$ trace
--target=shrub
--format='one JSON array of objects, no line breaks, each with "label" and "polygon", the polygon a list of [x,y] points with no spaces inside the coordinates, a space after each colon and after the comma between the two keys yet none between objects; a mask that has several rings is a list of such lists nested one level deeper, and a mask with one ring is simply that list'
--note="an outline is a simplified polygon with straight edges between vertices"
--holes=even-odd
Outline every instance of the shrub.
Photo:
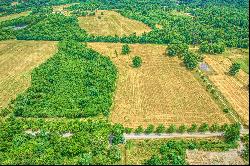
[{"label": "shrub", "polygon": [[133,67],[137,68],[141,66],[142,62],[142,61],[141,57],[137,56],[135,56],[132,61],[133,65]]},{"label": "shrub", "polygon": [[12,112],[10,111],[12,110],[5,108],[1,110],[0,111],[0,117],[5,117]]},{"label": "shrub", "polygon": [[172,133],[176,132],[176,126],[172,124],[173,125],[170,125],[167,131],[168,133]]},{"label": "shrub", "polygon": [[191,132],[196,132],[198,127],[197,124],[192,124],[192,126],[186,131]]},{"label": "shrub", "polygon": [[118,146],[111,146],[111,147],[108,151],[108,156],[114,163],[120,161],[121,159],[121,152]]},{"label": "shrub", "polygon": [[123,134],[125,130],[123,126],[120,124],[115,124],[112,129],[112,136],[113,134],[112,144],[116,145],[124,143],[125,139]]},{"label": "shrub", "polygon": [[136,134],[140,134],[143,133],[143,127],[142,126],[138,126],[138,127],[135,131]]},{"label": "shrub", "polygon": [[157,155],[153,155],[150,159],[145,161],[145,165],[162,165],[161,159],[160,156]]},{"label": "shrub", "polygon": [[203,42],[200,46],[199,51],[203,53],[216,54],[220,54],[224,52],[225,51],[225,47],[226,47],[224,43],[223,42],[213,43]]},{"label": "shrub", "polygon": [[212,132],[216,132],[220,130],[220,126],[218,124],[214,124],[208,129]]},{"label": "shrub", "polygon": [[125,138],[124,138],[123,134],[116,134],[118,135],[114,135],[112,140],[112,144],[114,145],[123,144],[125,142]]},{"label": "shrub", "polygon": [[220,128],[219,130],[222,131],[226,131],[229,127],[229,125],[227,124],[223,124]]},{"label": "shrub", "polygon": [[235,124],[230,125],[230,127],[226,129],[224,136],[227,143],[234,143],[240,139],[240,124],[237,123]]},{"label": "shrub", "polygon": [[243,148],[242,156],[245,161],[249,162],[249,144],[248,143],[244,145],[244,150]]},{"label": "shrub", "polygon": [[154,129],[154,125],[150,124],[151,125],[147,125],[149,126],[145,129],[145,133],[148,134],[153,133]]},{"label": "shrub", "polygon": [[205,132],[209,130],[209,125],[205,123],[204,123],[199,127],[198,131],[201,132]]},{"label": "shrub", "polygon": [[197,67],[198,63],[198,61],[195,54],[191,52],[188,52],[184,54],[184,60],[183,61],[187,69],[191,69],[191,70]]},{"label": "shrub", "polygon": [[180,133],[184,133],[186,131],[187,127],[185,125],[181,125],[178,129],[179,134]]},{"label": "shrub", "polygon": [[132,141],[131,140],[127,140],[129,141],[126,141],[125,148],[126,150],[130,150],[133,146],[134,145]]},{"label": "shrub", "polygon": [[115,134],[113,135],[118,134],[123,134],[125,130],[122,124],[119,124],[117,123],[113,125],[112,130],[112,134]]},{"label": "shrub", "polygon": [[228,108],[224,108],[223,111],[225,113],[229,113],[229,109]]},{"label": "shrub", "polygon": [[125,129],[125,133],[128,134],[132,133],[132,130],[134,129],[126,127]]},{"label": "shrub", "polygon": [[156,131],[155,132],[159,134],[162,133],[164,133],[165,130],[165,126],[162,124],[160,124],[156,129]]},{"label": "shrub", "polygon": [[122,50],[121,54],[124,55],[126,55],[130,53],[131,51],[130,50],[130,46],[129,48],[128,44],[126,44],[122,46]]},{"label": "shrub", "polygon": [[233,63],[231,67],[230,68],[229,73],[231,76],[235,76],[239,71],[241,67],[242,66],[238,63]]},{"label": "shrub", "polygon": [[167,55],[172,57],[177,55],[181,57],[182,57],[184,53],[188,51],[189,47],[187,44],[183,43],[180,43],[176,44],[170,44],[169,47],[168,46],[166,53],[167,51]]}]

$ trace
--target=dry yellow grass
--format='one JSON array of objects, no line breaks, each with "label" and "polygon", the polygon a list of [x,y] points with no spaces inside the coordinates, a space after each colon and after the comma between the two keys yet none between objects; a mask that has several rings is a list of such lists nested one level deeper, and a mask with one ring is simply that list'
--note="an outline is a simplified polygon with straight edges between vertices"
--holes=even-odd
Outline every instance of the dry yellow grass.
[{"label": "dry yellow grass", "polygon": [[29,87],[31,78],[30,76],[31,70],[39,65],[49,58],[57,51],[56,42],[38,41],[18,41],[12,40],[10,41],[4,41],[0,42],[0,79],[1,77],[0,84],[0,109],[8,105],[9,101],[14,98],[15,98],[17,94],[21,93]]},{"label": "dry yellow grass", "polygon": [[187,150],[187,162],[191,165],[245,165],[245,163],[243,159],[241,157],[236,148],[235,150],[231,150],[226,152],[209,152],[197,150]]},{"label": "dry yellow grass", "polygon": [[[111,36],[119,35],[117,36],[129,35],[133,33],[136,33],[137,35],[141,35],[142,33],[151,31],[151,29],[146,25],[141,22],[134,20],[132,20],[122,16],[118,13],[114,11],[103,11],[99,10],[101,11],[97,11],[95,16],[91,16],[79,17],[79,23],[80,27],[84,29],[89,33],[94,35],[103,36],[113,35]],[[102,11],[104,15],[100,15]]]},{"label": "dry yellow grass", "polygon": [[0,22],[4,21],[9,20],[15,19],[22,16],[26,16],[31,12],[21,12],[23,13],[13,14],[9,15],[0,17]]},{"label": "dry yellow grass", "polygon": [[229,59],[224,56],[206,56],[205,61],[207,63],[210,65],[214,72],[214,74],[213,75],[209,75],[210,80],[214,83],[226,98],[237,112],[243,121],[245,125],[249,126],[249,92],[247,89],[247,87],[249,83],[249,75],[243,71],[242,70],[234,77],[227,74],[232,63]]},{"label": "dry yellow grass", "polygon": [[71,12],[63,8],[66,8],[74,4],[66,4],[64,5],[53,6],[53,12],[56,13],[61,13],[65,15],[66,16],[70,16],[71,14]]},{"label": "dry yellow grass", "polygon": [[[116,93],[114,100],[114,107],[111,113],[110,120],[114,123],[121,123],[125,126],[135,128],[141,125],[145,127],[149,124],[157,125],[162,124],[166,126],[173,124],[179,125],[184,124],[189,125],[193,123],[201,124],[202,123],[208,123],[210,124],[217,123],[221,124],[229,121],[223,112],[219,108],[217,104],[213,101],[211,97],[195,78],[192,73],[186,70],[179,59],[165,56],[165,46],[155,45],[142,45],[138,44],[130,45],[132,52],[130,55],[120,55],[122,44],[102,43],[89,43],[88,46],[111,58],[118,68],[119,72],[119,76]],[[142,56],[143,63],[141,68],[137,69],[132,68],[131,65],[132,57],[136,55]],[[115,49],[118,53],[118,56],[115,55]]]}]

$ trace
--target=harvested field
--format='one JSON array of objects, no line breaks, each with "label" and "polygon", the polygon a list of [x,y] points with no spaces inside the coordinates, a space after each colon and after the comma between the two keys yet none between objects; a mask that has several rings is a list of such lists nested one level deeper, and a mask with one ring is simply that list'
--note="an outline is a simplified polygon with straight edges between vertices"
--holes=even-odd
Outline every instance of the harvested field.
[{"label": "harvested field", "polygon": [[243,159],[240,156],[237,150],[231,150],[227,152],[207,152],[196,150],[187,150],[187,160],[190,165],[245,165],[245,163]]},{"label": "harvested field", "polygon": [[[104,11],[98,10],[100,11],[97,11],[95,16],[91,16],[79,17],[79,23],[80,27],[87,31],[88,33],[99,36],[109,36],[109,35],[113,36],[118,35],[118,36],[129,35],[135,32],[138,36],[139,35],[143,34],[144,32],[148,32],[152,30],[146,25],[138,21],[129,19],[125,17],[114,11]],[[103,13],[103,15],[100,14]]]},{"label": "harvested field", "polygon": [[205,58],[205,62],[209,64],[212,68],[214,72],[214,74],[213,75],[209,75],[210,80],[214,83],[226,98],[239,115],[243,121],[245,125],[247,125],[248,127],[249,121],[249,92],[247,89],[247,87],[249,83],[249,78],[248,74],[241,70],[240,71],[235,77],[230,76],[227,74],[232,63],[228,58],[221,56],[208,56]]},{"label": "harvested field", "polygon": [[[128,55],[120,55],[122,44],[102,43],[89,43],[88,46],[111,58],[118,68],[119,76],[116,93],[114,100],[114,106],[109,119],[114,123],[120,123],[127,127],[135,128],[141,125],[146,128],[148,124],[158,125],[163,123],[166,127],[172,124],[180,125],[183,124],[190,125],[194,123],[200,124],[205,123],[211,124],[216,123],[228,123],[229,121],[223,112],[219,108],[217,104],[213,101],[211,97],[195,78],[191,72],[186,70],[181,61],[176,58],[172,58],[166,57],[164,53],[166,48],[165,46],[155,45],[144,45],[138,44],[130,45],[132,52]],[[143,63],[141,68],[135,69],[131,67],[132,57],[136,55],[141,56]],[[118,55],[115,54],[115,49],[118,53]]]},{"label": "harvested field", "polygon": [[56,46],[56,42],[40,41],[16,41],[13,40],[9,41],[4,41],[0,42],[0,79],[1,77],[0,84],[0,109],[8,105],[9,101],[14,98],[20,93],[27,89],[30,85],[30,79],[31,70],[39,65],[52,56],[57,50]]},{"label": "harvested field", "polygon": [[9,20],[15,19],[22,16],[26,16],[30,13],[28,12],[21,12],[23,13],[13,14],[9,15],[0,17],[0,22],[4,21]]}]

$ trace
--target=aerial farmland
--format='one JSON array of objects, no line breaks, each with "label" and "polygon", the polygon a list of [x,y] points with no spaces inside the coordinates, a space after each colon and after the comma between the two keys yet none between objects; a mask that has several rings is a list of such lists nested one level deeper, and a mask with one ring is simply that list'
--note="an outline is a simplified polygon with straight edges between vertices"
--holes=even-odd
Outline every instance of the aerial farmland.
[{"label": "aerial farmland", "polygon": [[0,6],[0,165],[196,165],[249,165],[249,0],[213,0],[209,1],[197,0],[144,0],[140,1],[130,0],[31,0],[27,1],[17,0],[1,0]]}]

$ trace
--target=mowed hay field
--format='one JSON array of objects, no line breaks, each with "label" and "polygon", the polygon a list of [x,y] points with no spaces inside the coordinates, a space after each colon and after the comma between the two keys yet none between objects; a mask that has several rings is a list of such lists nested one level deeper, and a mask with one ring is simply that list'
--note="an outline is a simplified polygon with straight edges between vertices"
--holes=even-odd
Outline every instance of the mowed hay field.
[{"label": "mowed hay field", "polygon": [[8,15],[6,16],[1,16],[0,18],[0,22],[4,21],[9,20],[15,19],[22,16],[26,16],[30,13],[28,12],[23,12],[21,13]]},{"label": "mowed hay field", "polygon": [[32,69],[38,66],[49,58],[57,51],[56,42],[40,41],[19,41],[11,40],[9,41],[1,41],[0,44],[0,102],[0,109],[6,107],[10,101],[10,100],[15,98],[17,94],[21,93],[25,90],[30,86],[31,74]]},{"label": "mowed hay field", "polygon": [[[108,43],[88,43],[88,46],[105,55],[109,56],[117,66],[119,73],[119,78],[117,84],[117,88],[112,112],[110,118],[113,123],[121,123],[125,126],[135,128],[141,125],[145,127],[149,124],[157,125],[162,124],[166,126],[173,124],[179,125],[183,124],[190,125],[194,123],[200,124],[205,123],[211,124],[216,123],[220,124],[230,122],[223,112],[212,99],[211,97],[195,78],[191,72],[187,70],[177,58],[170,58],[165,55],[166,46],[154,45],[144,45],[138,44],[130,45],[132,52],[128,55],[120,55],[122,44]],[[143,61],[142,67],[138,69],[132,68],[131,65],[132,57],[136,55],[141,56]],[[115,49],[118,53],[118,57],[115,53]]]},{"label": "mowed hay field", "polygon": [[[118,13],[114,11],[110,11],[101,10],[97,11],[95,16],[91,16],[79,17],[79,23],[80,27],[87,31],[88,33],[99,36],[109,36],[109,35],[113,36],[118,35],[118,36],[129,35],[133,33],[135,33],[138,35],[144,34],[142,33],[151,31],[150,27],[149,27],[141,22],[124,17]],[[103,13],[103,15],[100,14]]]},{"label": "mowed hay field", "polygon": [[223,56],[206,56],[205,60],[206,64],[207,62],[213,70],[215,74],[209,75],[210,80],[218,87],[218,88],[230,103],[235,110],[239,115],[243,121],[245,125],[249,126],[249,93],[248,89],[249,81],[249,75],[242,70],[234,77],[230,76],[227,74],[232,63],[229,59]]}]

